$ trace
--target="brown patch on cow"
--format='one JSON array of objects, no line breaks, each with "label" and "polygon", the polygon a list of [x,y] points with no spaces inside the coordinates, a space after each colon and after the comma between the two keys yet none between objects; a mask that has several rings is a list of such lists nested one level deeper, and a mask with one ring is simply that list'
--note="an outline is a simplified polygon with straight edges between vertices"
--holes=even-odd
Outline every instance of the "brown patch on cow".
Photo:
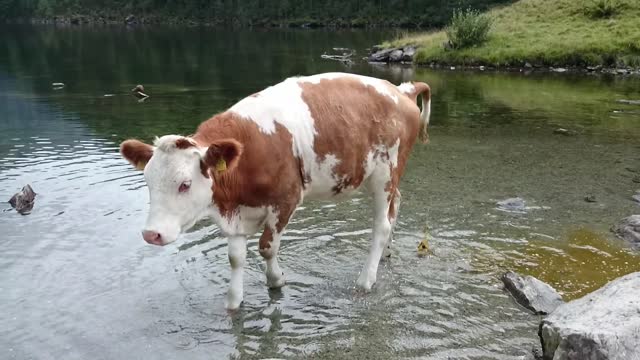
[{"label": "brown patch on cow", "polygon": [[183,138],[179,138],[176,142],[175,144],[177,149],[185,149],[196,146],[195,142],[192,142],[194,141],[189,139],[185,137]]},{"label": "brown patch on cow", "polygon": [[[419,131],[419,109],[415,102],[401,92],[392,83],[387,83],[389,93],[399,98],[397,104],[389,97],[378,92],[374,87],[366,85],[356,78],[350,77],[323,79],[317,84],[301,82],[302,98],[309,107],[317,133],[314,142],[314,149],[320,162],[330,154],[335,155],[340,161],[333,169],[335,175],[339,180],[333,190],[334,194],[339,194],[346,188],[358,188],[364,179],[367,154],[374,149],[376,145],[382,145],[386,148],[392,147],[399,138],[400,142],[398,153],[398,166],[391,171],[392,177],[388,190],[395,190],[411,150]],[[377,153],[373,156],[379,156],[389,158],[389,153]]]},{"label": "brown patch on cow", "polygon": [[127,160],[135,167],[139,170],[144,170],[144,168],[150,159],[153,155],[153,147],[136,139],[130,139],[123,142],[120,146],[120,152],[125,159]]},{"label": "brown patch on cow", "polygon": [[265,226],[263,233],[260,238],[259,241],[259,247],[260,253],[264,256],[267,254],[263,251],[271,248],[271,243],[273,240],[273,231],[270,226]]},{"label": "brown patch on cow", "polygon": [[286,225],[290,216],[299,202],[302,186],[298,159],[293,155],[291,134],[281,125],[276,122],[276,131],[272,134],[264,134],[254,122],[243,118],[231,112],[226,112],[215,116],[201,124],[193,138],[199,145],[209,147],[208,153],[214,145],[218,145],[231,139],[242,146],[242,152],[235,158],[236,164],[227,164],[227,171],[217,172],[213,163],[206,163],[210,168],[209,172],[214,180],[213,193],[213,200],[223,216],[230,218],[239,206],[258,207],[269,206],[278,211],[279,215],[275,230],[279,233]]}]

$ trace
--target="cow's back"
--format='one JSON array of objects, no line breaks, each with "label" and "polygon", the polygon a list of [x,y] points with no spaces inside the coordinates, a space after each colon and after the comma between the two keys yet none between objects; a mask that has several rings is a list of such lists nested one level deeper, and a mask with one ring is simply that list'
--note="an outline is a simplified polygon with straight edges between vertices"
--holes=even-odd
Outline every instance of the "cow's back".
[{"label": "cow's back", "polygon": [[371,175],[375,169],[375,165],[384,162],[392,166],[403,165],[419,131],[419,110],[414,101],[398,90],[395,86],[384,80],[350,74],[331,73],[307,77],[291,78],[240,101],[229,110],[255,122],[263,134],[274,135],[279,127],[283,127],[292,135],[291,150],[295,158],[298,159],[305,197],[325,198],[350,192],[360,187]]}]

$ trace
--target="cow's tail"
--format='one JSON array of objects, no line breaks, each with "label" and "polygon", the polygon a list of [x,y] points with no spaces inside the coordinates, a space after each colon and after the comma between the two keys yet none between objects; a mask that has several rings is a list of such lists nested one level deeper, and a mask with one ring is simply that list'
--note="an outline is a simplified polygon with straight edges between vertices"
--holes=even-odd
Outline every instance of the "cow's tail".
[{"label": "cow's tail", "polygon": [[429,139],[427,129],[429,124],[431,108],[431,91],[428,84],[421,82],[407,82],[398,86],[398,89],[403,93],[409,97],[415,102],[417,99],[417,95],[421,95],[422,107],[420,115],[420,128],[418,137],[422,143],[428,143]]}]

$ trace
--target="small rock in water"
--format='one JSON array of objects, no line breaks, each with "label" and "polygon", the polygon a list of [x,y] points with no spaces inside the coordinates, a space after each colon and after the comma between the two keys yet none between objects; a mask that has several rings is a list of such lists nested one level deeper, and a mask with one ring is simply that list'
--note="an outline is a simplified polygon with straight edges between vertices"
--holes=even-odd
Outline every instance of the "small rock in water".
[{"label": "small rock in water", "polygon": [[638,191],[637,191],[635,195],[632,195],[632,199],[640,204],[640,190]]},{"label": "small rock in water", "polygon": [[597,360],[621,360],[640,359],[640,295],[640,272],[636,272],[610,282],[603,287],[579,299],[574,300],[560,306],[550,315],[541,322],[539,332],[545,359],[564,360],[582,359]]},{"label": "small rock in water", "polygon": [[554,134],[557,134],[567,136],[571,136],[576,135],[575,131],[572,131],[567,129],[561,128],[559,128],[554,130]]},{"label": "small rock in water", "polygon": [[134,95],[135,96],[139,98],[143,101],[150,96],[145,93],[144,92],[144,86],[139,84],[131,90]]},{"label": "small rock in water", "polygon": [[617,100],[617,102],[630,105],[640,105],[640,100],[632,100],[620,99],[622,100]]},{"label": "small rock in water", "polygon": [[628,217],[621,220],[619,224],[615,225],[611,230],[616,236],[630,243],[636,247],[640,247],[640,215],[633,215]]},{"label": "small rock in water", "polygon": [[64,83],[56,82],[51,84],[53,85],[52,86],[54,90],[59,90],[64,88],[65,86],[65,84]]},{"label": "small rock in water", "polygon": [[526,204],[525,200],[519,197],[511,198],[505,200],[499,201],[496,203],[498,210],[513,212],[524,212],[526,209]]},{"label": "small rock in water", "polygon": [[519,304],[532,311],[536,314],[548,314],[552,312],[559,306],[564,303],[561,297],[554,288],[532,276],[527,276],[523,277],[516,273],[509,271],[503,275],[501,279],[504,283],[505,287]]},{"label": "small rock in water", "polygon": [[567,69],[565,68],[552,68],[550,69],[554,72],[563,73],[567,71]]},{"label": "small rock in water", "polygon": [[597,202],[597,200],[595,196],[593,195],[589,195],[584,198],[584,199],[586,202],[593,203]]},{"label": "small rock in water", "polygon": [[23,187],[21,191],[13,195],[13,196],[9,201],[12,207],[16,209],[20,214],[25,215],[29,214],[33,207],[36,194],[33,190],[29,184]]}]

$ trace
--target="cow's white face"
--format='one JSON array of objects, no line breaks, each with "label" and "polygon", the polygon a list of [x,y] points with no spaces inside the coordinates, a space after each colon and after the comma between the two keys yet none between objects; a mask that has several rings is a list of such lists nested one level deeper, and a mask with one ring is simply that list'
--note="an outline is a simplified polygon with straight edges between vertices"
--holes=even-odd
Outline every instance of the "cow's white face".
[{"label": "cow's white face", "polygon": [[[142,233],[144,240],[151,244],[158,245],[165,245],[175,241],[179,234],[189,229],[199,220],[206,216],[208,208],[212,203],[213,187],[213,182],[209,173],[209,167],[219,161],[224,153],[219,146],[212,146],[208,148],[199,148],[193,140],[184,137],[173,135],[168,135],[156,140],[153,147],[136,140],[126,140],[121,146],[121,154],[139,169],[144,169],[144,176],[148,187],[150,200],[150,207],[145,226]],[[239,156],[239,151],[235,153],[235,157]],[[238,144],[234,140],[233,145]]]},{"label": "cow's white face", "polygon": [[[158,245],[164,245],[175,241],[180,233],[187,230],[205,215],[206,211],[212,200],[212,180],[204,176],[200,166],[201,156],[196,147],[166,152],[157,148],[144,170],[144,175],[149,190],[150,206],[149,212],[144,229],[145,240]],[[149,233],[159,234],[156,244]]]}]

